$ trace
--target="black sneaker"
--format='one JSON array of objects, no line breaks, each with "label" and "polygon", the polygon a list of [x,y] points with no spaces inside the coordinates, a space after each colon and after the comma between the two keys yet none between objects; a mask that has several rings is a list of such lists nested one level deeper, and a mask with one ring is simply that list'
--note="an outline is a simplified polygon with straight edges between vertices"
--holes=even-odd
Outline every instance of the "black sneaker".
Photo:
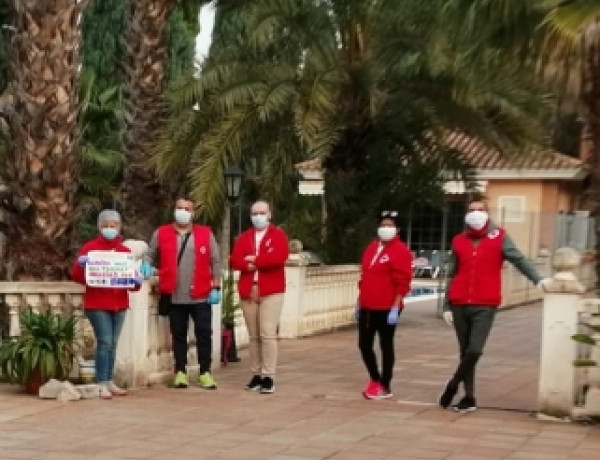
[{"label": "black sneaker", "polygon": [[257,391],[261,389],[263,380],[260,375],[254,375],[247,385],[245,387],[246,390],[253,391]]},{"label": "black sneaker", "polygon": [[461,413],[473,412],[477,410],[477,407],[475,398],[471,396],[464,396],[457,404],[453,406],[454,410]]},{"label": "black sneaker", "polygon": [[458,390],[458,385],[451,380],[448,380],[445,386],[443,391],[440,395],[438,399],[438,405],[445,409],[450,406]]},{"label": "black sneaker", "polygon": [[262,384],[260,389],[260,393],[263,394],[269,394],[274,393],[274,388],[275,388],[273,380],[271,377],[264,377],[262,380]]}]

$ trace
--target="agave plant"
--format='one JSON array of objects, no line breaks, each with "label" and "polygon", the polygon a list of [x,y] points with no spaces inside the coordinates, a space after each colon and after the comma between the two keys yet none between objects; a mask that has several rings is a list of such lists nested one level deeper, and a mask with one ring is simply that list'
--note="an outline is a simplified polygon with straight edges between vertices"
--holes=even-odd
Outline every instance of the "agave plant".
[{"label": "agave plant", "polygon": [[66,316],[48,311],[37,313],[30,310],[21,313],[20,318],[22,331],[20,336],[4,341],[0,346],[0,370],[2,374],[2,378],[12,383],[19,383],[27,386],[29,382],[36,381],[40,384],[54,378],[62,380],[68,377],[71,370],[74,353],[76,327],[76,318],[72,316]]}]

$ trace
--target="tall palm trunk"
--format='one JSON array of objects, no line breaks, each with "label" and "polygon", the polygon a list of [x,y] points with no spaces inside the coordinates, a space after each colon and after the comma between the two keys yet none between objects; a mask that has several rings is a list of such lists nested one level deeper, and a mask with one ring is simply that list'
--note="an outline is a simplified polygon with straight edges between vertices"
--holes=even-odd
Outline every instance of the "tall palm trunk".
[{"label": "tall palm trunk", "polygon": [[131,237],[149,239],[152,231],[159,221],[169,197],[165,187],[160,184],[148,163],[149,156],[156,143],[165,115],[165,106],[163,97],[167,76],[168,52],[167,34],[169,18],[176,4],[176,0],[129,0],[126,38],[125,43],[125,63],[126,79],[124,95],[125,101],[125,117],[126,129],[124,141],[126,160],[121,196],[126,234]]},{"label": "tall palm trunk", "polygon": [[[588,157],[591,177],[588,201],[592,214],[595,218],[596,248],[597,253],[600,254],[600,17],[585,30],[584,40],[587,47],[586,54],[586,67],[584,73],[583,91],[582,95],[587,114],[587,123],[590,151]],[[597,290],[600,289],[600,258],[596,258]]]},{"label": "tall palm trunk", "polygon": [[11,106],[5,110],[10,141],[4,163],[1,205],[3,210],[2,229],[7,238],[6,259],[3,269],[6,279],[59,279],[64,277],[74,217],[74,197],[78,181],[77,165],[78,149],[76,128],[79,109],[77,90],[79,75],[79,53],[81,38],[79,27],[79,16],[87,2],[72,0],[11,0],[11,10],[15,31],[12,35],[10,59],[10,80]]}]

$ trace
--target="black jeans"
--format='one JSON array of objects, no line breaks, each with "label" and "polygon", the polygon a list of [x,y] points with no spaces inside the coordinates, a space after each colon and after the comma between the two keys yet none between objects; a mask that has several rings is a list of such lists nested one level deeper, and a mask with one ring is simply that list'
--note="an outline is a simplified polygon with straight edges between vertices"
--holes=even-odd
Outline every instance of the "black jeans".
[{"label": "black jeans", "polygon": [[453,315],[455,332],[459,343],[460,355],[460,363],[452,380],[457,384],[463,382],[466,395],[470,396],[474,396],[475,367],[482,353],[486,342],[492,327],[497,309],[493,307],[458,306],[451,309]]},{"label": "black jeans", "polygon": [[204,301],[203,303],[187,304],[172,304],[169,315],[171,332],[173,340],[173,350],[175,361],[175,372],[187,372],[187,366],[188,339],[189,318],[191,317],[194,324],[194,331],[196,340],[199,369],[199,373],[209,372],[211,368],[212,354],[212,306]]},{"label": "black jeans", "polygon": [[[372,380],[381,383],[385,388],[389,390],[393,374],[393,370],[395,358],[394,351],[394,338],[396,325],[388,325],[387,318],[390,310],[372,310],[360,309],[359,313],[358,328],[358,344],[361,354],[364,363]],[[381,373],[379,371],[374,348],[375,334],[378,334],[382,357],[382,364]]]}]

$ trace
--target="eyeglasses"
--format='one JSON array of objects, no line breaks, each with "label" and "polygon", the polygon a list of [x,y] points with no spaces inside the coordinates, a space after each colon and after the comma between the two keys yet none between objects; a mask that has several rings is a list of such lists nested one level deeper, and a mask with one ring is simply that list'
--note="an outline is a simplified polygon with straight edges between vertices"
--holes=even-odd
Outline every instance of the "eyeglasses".
[{"label": "eyeglasses", "polygon": [[393,218],[398,216],[398,212],[396,211],[390,211],[386,210],[381,212],[381,217],[391,217]]}]

